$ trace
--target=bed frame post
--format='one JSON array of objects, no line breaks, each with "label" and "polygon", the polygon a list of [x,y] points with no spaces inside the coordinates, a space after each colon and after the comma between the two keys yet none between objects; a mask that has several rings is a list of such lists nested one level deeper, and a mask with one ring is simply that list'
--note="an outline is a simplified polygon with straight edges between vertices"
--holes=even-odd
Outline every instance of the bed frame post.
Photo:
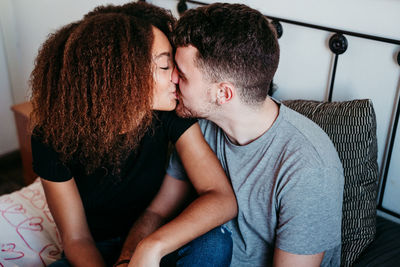
[{"label": "bed frame post", "polygon": [[332,97],[334,86],[335,77],[339,55],[344,53],[347,49],[348,45],[347,38],[340,33],[335,33],[337,34],[332,35],[329,41],[329,47],[330,49],[335,55],[334,63],[332,72],[331,76],[331,80],[329,92],[328,97],[328,102],[332,102]]}]

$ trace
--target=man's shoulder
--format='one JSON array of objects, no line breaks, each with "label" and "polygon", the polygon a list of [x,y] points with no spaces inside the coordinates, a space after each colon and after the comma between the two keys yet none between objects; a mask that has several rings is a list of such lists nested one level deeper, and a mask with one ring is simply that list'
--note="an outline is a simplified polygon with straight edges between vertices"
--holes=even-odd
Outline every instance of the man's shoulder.
[{"label": "man's shoulder", "polygon": [[311,135],[314,138],[323,138],[321,139],[329,138],[323,130],[313,121],[305,116],[290,108],[282,104],[281,103],[280,110],[280,111],[285,121],[298,130],[298,132],[302,134],[303,135],[307,136]]},{"label": "man's shoulder", "polygon": [[281,132],[285,132],[286,136],[295,147],[298,146],[299,150],[304,151],[304,157],[315,155],[324,165],[334,165],[339,167],[341,164],[336,149],[331,140],[324,130],[318,126],[315,122],[288,107],[281,105],[280,109],[284,122],[283,124],[286,129],[281,129]]}]

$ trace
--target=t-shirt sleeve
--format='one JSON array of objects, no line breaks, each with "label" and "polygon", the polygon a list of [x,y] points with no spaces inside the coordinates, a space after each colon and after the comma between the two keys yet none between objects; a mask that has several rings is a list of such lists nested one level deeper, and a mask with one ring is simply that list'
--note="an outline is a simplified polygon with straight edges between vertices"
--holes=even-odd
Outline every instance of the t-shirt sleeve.
[{"label": "t-shirt sleeve", "polygon": [[[176,150],[174,150],[170,157],[169,162],[169,164],[167,170],[167,174],[179,180],[188,181],[190,181],[189,180],[179,156]],[[204,119],[199,119],[198,122],[202,132],[206,140],[215,154],[215,149],[213,145],[216,141],[215,140],[215,132],[216,130],[213,124],[209,121]]]},{"label": "t-shirt sleeve", "polygon": [[70,169],[62,163],[56,151],[48,145],[43,143],[37,135],[33,134],[31,138],[32,158],[33,170],[37,175],[46,180],[57,182],[63,182],[71,179],[72,175]]},{"label": "t-shirt sleeve", "polygon": [[167,170],[167,174],[178,180],[188,181],[188,178],[185,171],[180,159],[178,155],[176,150],[174,148],[174,150],[170,157],[169,164]]},{"label": "t-shirt sleeve", "polygon": [[289,253],[305,255],[310,254],[317,254],[333,248],[340,244],[341,240],[341,226],[342,210],[343,188],[343,176],[341,171],[335,168],[313,169],[304,168],[287,176],[292,176],[283,182],[284,186],[277,190],[277,202],[279,213],[276,232],[276,247]]},{"label": "t-shirt sleeve", "polygon": [[172,112],[163,112],[162,116],[163,124],[170,141],[171,141],[175,144],[182,134],[195,123],[197,122],[197,119],[190,119],[182,118],[178,117],[174,111],[170,111]]}]

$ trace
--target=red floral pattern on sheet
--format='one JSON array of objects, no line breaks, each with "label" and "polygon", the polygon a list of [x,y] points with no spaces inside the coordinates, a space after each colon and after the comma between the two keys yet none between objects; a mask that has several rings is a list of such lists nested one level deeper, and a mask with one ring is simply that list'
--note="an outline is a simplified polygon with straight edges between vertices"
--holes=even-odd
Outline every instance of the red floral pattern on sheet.
[{"label": "red floral pattern on sheet", "polygon": [[62,250],[60,237],[53,219],[47,205],[40,181],[37,179],[34,183],[12,194],[0,196],[0,267],[23,266],[46,266],[61,257]]},{"label": "red floral pattern on sheet", "polygon": [[[9,243],[7,244],[2,244],[1,249],[2,247],[1,252],[6,252],[10,254],[9,258],[4,258],[4,260],[13,260],[21,258],[24,256],[24,253],[20,251],[16,251],[15,248],[16,245],[13,243]],[[14,254],[16,255],[11,255]]]}]

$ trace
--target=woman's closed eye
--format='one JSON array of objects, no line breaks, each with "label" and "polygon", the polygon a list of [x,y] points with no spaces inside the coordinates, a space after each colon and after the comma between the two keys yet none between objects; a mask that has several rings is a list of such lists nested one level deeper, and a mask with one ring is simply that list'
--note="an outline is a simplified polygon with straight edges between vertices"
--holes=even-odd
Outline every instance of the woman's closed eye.
[{"label": "woman's closed eye", "polygon": [[161,64],[160,65],[160,69],[165,70],[169,70],[174,68],[174,63],[173,65],[172,61],[168,61],[167,63]]}]

